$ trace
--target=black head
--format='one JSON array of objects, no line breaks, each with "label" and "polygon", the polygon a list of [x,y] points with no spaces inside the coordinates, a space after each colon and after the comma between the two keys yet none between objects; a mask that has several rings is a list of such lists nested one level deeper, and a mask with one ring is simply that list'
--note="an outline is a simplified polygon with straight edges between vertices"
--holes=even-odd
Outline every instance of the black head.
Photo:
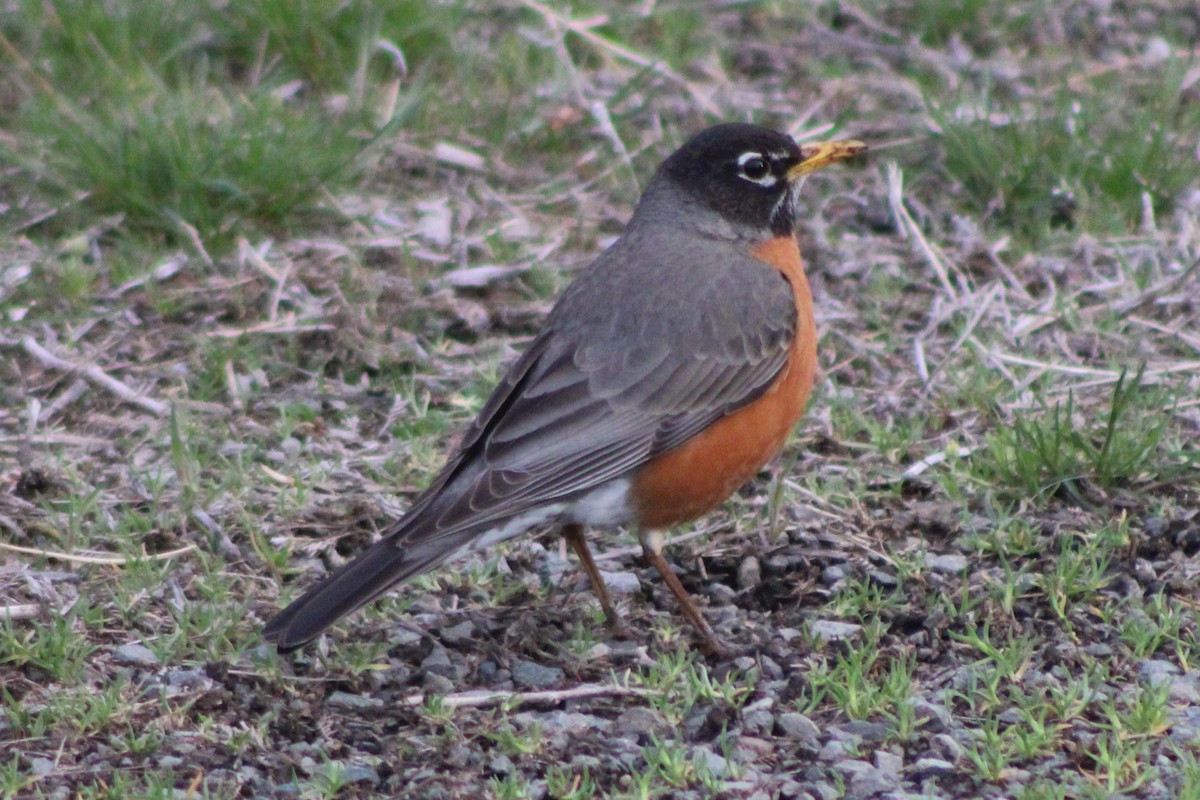
[{"label": "black head", "polygon": [[655,176],[655,180],[668,179],[692,201],[717,213],[721,219],[738,229],[782,235],[792,235],[796,220],[796,190],[809,172],[866,149],[858,142],[840,142],[801,146],[789,135],[756,125],[732,123],[714,126],[694,136],[663,162]]}]

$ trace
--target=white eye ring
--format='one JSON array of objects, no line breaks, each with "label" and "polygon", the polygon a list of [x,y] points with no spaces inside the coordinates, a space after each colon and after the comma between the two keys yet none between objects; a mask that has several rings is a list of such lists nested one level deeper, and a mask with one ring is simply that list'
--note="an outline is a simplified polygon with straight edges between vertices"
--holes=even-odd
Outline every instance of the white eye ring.
[{"label": "white eye ring", "polygon": [[763,153],[756,151],[749,151],[739,156],[737,160],[738,172],[739,177],[761,186],[768,187],[774,186],[778,180],[771,170],[770,162]]}]

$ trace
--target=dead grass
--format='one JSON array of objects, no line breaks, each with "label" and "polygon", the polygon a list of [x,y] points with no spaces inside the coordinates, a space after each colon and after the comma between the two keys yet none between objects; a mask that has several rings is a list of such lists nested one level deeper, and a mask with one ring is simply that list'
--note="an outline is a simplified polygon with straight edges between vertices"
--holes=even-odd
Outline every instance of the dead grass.
[{"label": "dead grass", "polygon": [[[974,23],[957,28],[940,2],[797,10],[750,2],[703,14],[684,8],[623,7],[604,17],[534,3],[462,16],[456,4],[429,3],[424,13],[453,22],[450,43],[415,39],[407,74],[353,67],[361,94],[297,66],[301,90],[378,110],[392,91],[426,94],[366,156],[367,176],[318,188],[312,214],[224,219],[153,235],[129,213],[44,189],[35,158],[0,162],[9,201],[0,216],[0,685],[0,795],[19,797],[244,796],[738,796],[866,791],[850,760],[884,771],[899,757],[904,790],[932,797],[1199,797],[1196,587],[1200,497],[1200,199],[1195,154],[1198,77],[1185,47],[1200,27],[1190,6],[1162,1],[1147,7],[973,3]],[[649,169],[689,132],[720,118],[772,123],[804,136],[854,135],[873,146],[866,166],[823,173],[808,183],[801,237],[820,308],[822,385],[781,469],[743,492],[673,553],[720,628],[756,655],[725,664],[698,660],[659,586],[618,536],[603,540],[602,568],[637,574],[641,588],[622,601],[638,640],[611,642],[556,541],[547,537],[415,582],[292,660],[262,648],[257,631],[284,599],[362,546],[417,492],[565,282],[619,230]],[[28,104],[42,90],[77,103],[28,39],[4,29],[27,63],[6,67],[0,92]],[[550,692],[513,681],[522,661],[562,670]],[[812,743],[784,729],[783,714],[803,713],[820,725]],[[862,626],[845,641],[825,641],[811,626],[823,620]],[[32,135],[27,118],[6,113],[4,141]],[[880,727],[837,742],[830,730],[862,720]],[[236,93],[237,71],[217,75]]]}]

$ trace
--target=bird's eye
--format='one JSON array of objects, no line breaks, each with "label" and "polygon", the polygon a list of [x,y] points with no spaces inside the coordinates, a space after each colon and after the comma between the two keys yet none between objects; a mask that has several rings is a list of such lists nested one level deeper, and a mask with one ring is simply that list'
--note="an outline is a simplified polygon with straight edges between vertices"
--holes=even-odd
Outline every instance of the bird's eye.
[{"label": "bird's eye", "polygon": [[739,173],[744,178],[756,183],[768,185],[774,183],[774,176],[772,175],[770,163],[759,153],[752,152],[743,154],[738,160]]},{"label": "bird's eye", "polygon": [[745,176],[753,180],[760,180],[770,173],[769,165],[763,157],[756,156],[751,158],[742,164],[742,171]]}]

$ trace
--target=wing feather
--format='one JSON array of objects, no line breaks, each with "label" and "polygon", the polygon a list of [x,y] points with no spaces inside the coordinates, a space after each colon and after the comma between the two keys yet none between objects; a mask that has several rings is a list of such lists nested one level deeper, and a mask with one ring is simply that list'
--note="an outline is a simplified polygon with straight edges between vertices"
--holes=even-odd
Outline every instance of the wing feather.
[{"label": "wing feather", "polygon": [[[632,293],[616,309],[595,299],[600,283],[611,293],[625,283],[642,285],[632,271],[646,256],[613,247],[581,277],[559,303],[544,329],[489,399],[458,452],[429,490],[389,533],[400,547],[448,536],[456,542],[463,527],[482,531],[544,504],[567,502],[609,481],[631,473],[656,456],[682,444],[719,419],[754,400],[768,389],[785,365],[797,329],[793,295],[784,275],[746,256],[731,260],[728,249],[721,258],[685,265],[673,281],[666,275],[655,291]],[[630,237],[624,249],[662,247]]]},{"label": "wing feather", "polygon": [[[555,308],[542,331],[505,375],[465,433],[457,451],[405,515],[386,531],[383,539],[290,605],[267,625],[264,634],[284,651],[299,646],[337,619],[407,578],[434,567],[483,534],[529,512],[569,501],[614,479],[629,475],[655,457],[683,444],[717,420],[762,396],[784,367],[798,327],[793,297],[782,274],[738,252],[727,242],[695,249],[695,231],[674,230],[660,221],[653,226],[633,227],[573,283]],[[688,262],[660,262],[659,253],[696,253]]]}]

